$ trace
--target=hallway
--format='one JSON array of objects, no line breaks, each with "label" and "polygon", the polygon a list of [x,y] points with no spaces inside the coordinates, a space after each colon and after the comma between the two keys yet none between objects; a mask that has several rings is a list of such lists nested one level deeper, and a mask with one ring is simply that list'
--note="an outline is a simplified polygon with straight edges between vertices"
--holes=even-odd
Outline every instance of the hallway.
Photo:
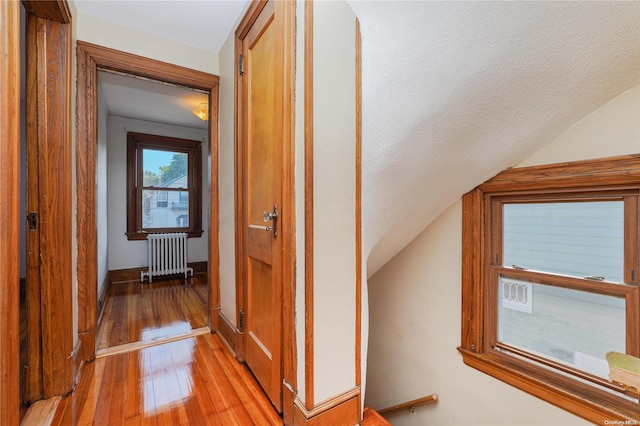
[{"label": "hallway", "polygon": [[95,361],[84,365],[80,381],[72,395],[61,400],[52,425],[75,425],[279,425],[283,422],[246,366],[237,362],[218,335],[206,332],[206,311],[207,275],[196,275],[183,287],[181,279],[166,279],[142,286],[138,283],[116,284],[111,287],[100,329],[100,348]]},{"label": "hallway", "polygon": [[101,358],[85,365],[81,375],[81,380],[73,394],[61,401],[52,424],[61,426],[78,425],[281,425],[282,421],[247,368],[235,360],[216,334],[206,334],[195,337]]}]

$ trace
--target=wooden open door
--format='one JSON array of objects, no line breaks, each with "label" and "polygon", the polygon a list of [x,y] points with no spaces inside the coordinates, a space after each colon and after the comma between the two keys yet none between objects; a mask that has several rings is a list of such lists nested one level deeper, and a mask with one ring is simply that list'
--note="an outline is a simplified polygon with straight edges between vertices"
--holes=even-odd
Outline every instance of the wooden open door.
[{"label": "wooden open door", "polygon": [[282,262],[283,240],[291,237],[282,232],[282,211],[278,212],[282,205],[283,193],[283,154],[284,133],[283,124],[284,77],[283,44],[283,21],[276,2],[269,0],[261,10],[256,10],[255,18],[240,41],[239,72],[241,76],[241,100],[242,146],[238,165],[242,170],[240,189],[242,196],[239,230],[244,248],[242,256],[242,271],[243,299],[240,303],[241,321],[244,314],[244,359],[278,411],[282,411],[282,381],[283,377],[282,356],[282,323],[283,275]]},{"label": "wooden open door", "polygon": [[[29,15],[27,42],[30,57],[27,61],[32,69],[27,78],[27,97],[32,104],[27,109],[27,144],[33,143],[28,137],[35,134],[36,138],[40,177],[46,177],[37,190],[39,195],[38,214],[34,219],[38,227],[39,285],[40,297],[34,304],[29,317],[29,327],[38,327],[40,356],[37,361],[40,371],[36,367],[28,372],[30,383],[38,383],[27,390],[32,397],[62,395],[71,391],[73,382],[74,360],[72,304],[72,223],[70,98],[71,14],[65,1],[25,1],[23,3]],[[20,404],[19,383],[19,324],[18,320],[19,294],[18,290],[19,270],[19,227],[24,223],[20,215],[20,64],[20,6],[18,2],[0,2],[0,101],[2,108],[0,114],[0,156],[2,163],[0,174],[3,183],[2,196],[3,204],[0,208],[0,238],[2,245],[0,252],[0,274],[5,281],[0,286],[0,315],[2,322],[0,334],[0,417],[2,424],[13,425],[19,423]],[[37,334],[29,329],[30,338]],[[30,250],[36,250],[32,243]]]},{"label": "wooden open door", "polygon": [[26,101],[27,205],[26,238],[27,258],[26,285],[28,312],[28,361],[26,398],[31,401],[69,393],[72,389],[74,377],[78,367],[77,358],[78,347],[74,346],[73,329],[72,284],[73,280],[72,205],[72,181],[71,94],[71,14],[66,2],[24,1],[26,12]]}]

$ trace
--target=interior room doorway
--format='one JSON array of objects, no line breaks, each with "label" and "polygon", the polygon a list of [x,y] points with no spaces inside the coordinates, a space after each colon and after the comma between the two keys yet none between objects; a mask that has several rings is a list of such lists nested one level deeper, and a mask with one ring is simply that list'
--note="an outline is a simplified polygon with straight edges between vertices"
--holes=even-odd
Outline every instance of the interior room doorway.
[{"label": "interior room doorway", "polygon": [[78,193],[84,195],[78,199],[78,284],[78,327],[82,345],[82,356],[84,360],[92,359],[96,353],[96,334],[98,306],[97,283],[98,248],[96,235],[97,211],[97,195],[96,188],[97,174],[96,163],[98,142],[97,137],[97,107],[99,103],[98,80],[99,70],[147,79],[202,91],[208,94],[209,122],[208,130],[210,175],[210,221],[202,225],[209,228],[208,246],[209,286],[208,307],[210,311],[218,306],[218,207],[217,161],[218,151],[218,77],[213,75],[83,42],[78,42],[77,49],[78,64],[77,140]]}]

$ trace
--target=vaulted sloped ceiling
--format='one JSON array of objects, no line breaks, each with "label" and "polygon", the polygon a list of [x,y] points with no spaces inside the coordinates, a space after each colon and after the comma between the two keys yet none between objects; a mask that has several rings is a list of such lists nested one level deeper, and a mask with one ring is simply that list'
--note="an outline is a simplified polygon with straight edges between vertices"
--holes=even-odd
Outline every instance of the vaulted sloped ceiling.
[{"label": "vaulted sloped ceiling", "polygon": [[640,82],[640,2],[440,2],[350,1],[361,23],[363,67],[363,224],[368,273],[372,274],[412,240],[436,217],[466,192],[504,169],[514,165],[608,101]]},{"label": "vaulted sloped ceiling", "polygon": [[[511,167],[600,106],[640,82],[640,2],[526,2],[520,1],[500,2],[370,1],[348,0],[361,24],[363,67],[363,229],[368,271],[371,275],[419,234],[429,223],[467,191],[506,168]],[[217,53],[247,1],[75,1],[80,11],[209,50]]]}]

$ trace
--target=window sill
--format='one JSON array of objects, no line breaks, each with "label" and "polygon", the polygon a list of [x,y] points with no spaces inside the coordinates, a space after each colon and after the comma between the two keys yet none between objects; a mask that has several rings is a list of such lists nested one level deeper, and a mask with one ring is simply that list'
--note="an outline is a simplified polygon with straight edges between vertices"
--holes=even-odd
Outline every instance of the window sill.
[{"label": "window sill", "polygon": [[551,372],[542,375],[539,369],[532,365],[522,364],[511,356],[493,352],[480,354],[459,346],[458,351],[462,354],[464,363],[469,366],[533,395],[583,418],[598,424],[613,424],[612,421],[621,421],[627,424],[636,424],[640,421],[639,406],[631,401],[625,400],[607,392],[590,386],[585,391],[583,386],[574,379]]},{"label": "window sill", "polygon": [[129,241],[142,240],[147,240],[147,236],[151,234],[169,232],[187,232],[187,238],[198,238],[202,236],[203,230],[192,231],[188,231],[172,229],[165,230],[156,232],[129,232],[125,233]]}]

